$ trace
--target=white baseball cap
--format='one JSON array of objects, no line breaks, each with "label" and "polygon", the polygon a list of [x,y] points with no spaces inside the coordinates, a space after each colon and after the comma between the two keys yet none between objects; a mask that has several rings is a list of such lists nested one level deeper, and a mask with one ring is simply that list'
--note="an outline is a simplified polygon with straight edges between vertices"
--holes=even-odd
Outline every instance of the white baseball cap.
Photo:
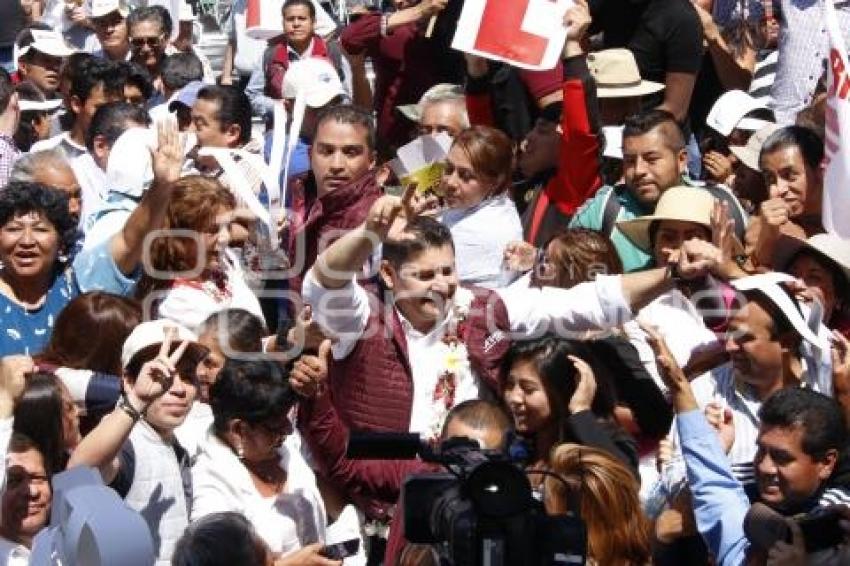
[{"label": "white baseball cap", "polygon": [[18,57],[21,57],[31,50],[35,50],[54,57],[64,58],[76,53],[76,50],[69,46],[63,37],[59,32],[50,30],[38,30],[32,29],[30,33],[32,37],[32,42],[25,46],[20,48],[18,52]]},{"label": "white baseball cap", "polygon": [[175,346],[185,341],[190,341],[190,346],[183,355],[190,355],[197,356],[199,363],[206,353],[206,349],[197,342],[198,338],[195,333],[171,320],[165,319],[156,319],[158,320],[147,321],[137,325],[126,339],[122,347],[121,362],[125,369],[136,354],[147,347],[160,344],[164,341],[167,331],[177,332],[171,344]]},{"label": "white baseball cap", "polygon": [[739,128],[754,131],[758,130],[765,126],[770,121],[751,118],[743,118],[748,114],[756,110],[762,110],[769,114],[768,106],[762,101],[754,98],[744,91],[738,90],[732,90],[726,92],[718,98],[712,107],[706,119],[706,124],[714,130],[724,136],[729,136],[734,129]]},{"label": "white baseball cap", "polygon": [[62,104],[62,99],[53,99],[41,101],[19,99],[19,109],[21,112],[28,111],[38,111],[51,112],[59,108]]},{"label": "white baseball cap", "polygon": [[299,93],[303,93],[307,107],[318,108],[326,105],[336,97],[345,95],[345,91],[336,70],[328,60],[323,58],[310,57],[293,62],[289,67],[284,77],[282,89],[284,99],[295,99]]},{"label": "white baseball cap", "polygon": [[121,16],[126,18],[129,13],[129,8],[124,0],[91,0],[89,8],[89,13],[90,17],[95,18],[101,17],[109,14],[115,11],[119,12]]}]

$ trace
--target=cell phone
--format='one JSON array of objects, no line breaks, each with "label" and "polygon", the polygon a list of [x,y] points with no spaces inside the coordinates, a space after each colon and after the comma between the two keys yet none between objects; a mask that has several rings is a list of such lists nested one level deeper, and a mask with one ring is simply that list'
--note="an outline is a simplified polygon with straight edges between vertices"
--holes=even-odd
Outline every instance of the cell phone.
[{"label": "cell phone", "polygon": [[323,557],[333,560],[341,560],[357,554],[359,550],[360,540],[356,538],[325,546],[320,553]]},{"label": "cell phone", "polygon": [[819,513],[813,516],[807,516],[800,519],[798,521],[803,537],[807,553],[815,552],[837,546],[845,541],[846,533],[841,527],[838,521],[843,517],[839,511],[827,509],[823,513]]}]

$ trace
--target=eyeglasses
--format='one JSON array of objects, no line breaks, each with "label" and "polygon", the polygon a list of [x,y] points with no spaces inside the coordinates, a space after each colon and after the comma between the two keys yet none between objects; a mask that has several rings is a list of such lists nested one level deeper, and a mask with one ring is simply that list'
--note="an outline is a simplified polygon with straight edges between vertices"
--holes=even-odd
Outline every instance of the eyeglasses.
[{"label": "eyeglasses", "polygon": [[146,46],[153,48],[158,47],[161,43],[161,37],[136,37],[131,39],[130,44],[135,48],[140,49]]}]

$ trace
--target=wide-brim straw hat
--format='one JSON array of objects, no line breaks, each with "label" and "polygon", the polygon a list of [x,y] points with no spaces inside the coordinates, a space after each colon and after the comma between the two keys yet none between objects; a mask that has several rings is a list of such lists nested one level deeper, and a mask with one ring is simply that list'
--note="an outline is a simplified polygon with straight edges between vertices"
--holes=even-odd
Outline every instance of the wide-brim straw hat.
[{"label": "wide-brim straw hat", "polygon": [[650,229],[652,222],[666,220],[690,222],[702,225],[711,231],[711,215],[715,199],[709,192],[703,189],[681,185],[672,187],[663,192],[659,199],[653,214],[629,220],[620,221],[616,224],[618,229],[638,247],[647,252],[651,252]]},{"label": "wide-brim straw hat", "polygon": [[848,284],[850,284],[850,241],[833,234],[824,233],[815,235],[805,240],[786,235],[781,235],[774,255],[774,268],[778,271],[787,271],[792,261],[799,252],[807,250],[826,264],[836,266],[844,276]]},{"label": "wide-brim straw hat", "polygon": [[631,51],[617,48],[594,52],[587,54],[587,64],[596,84],[598,98],[637,97],[655,93],[664,89],[665,85],[655,82],[642,79],[637,63]]}]

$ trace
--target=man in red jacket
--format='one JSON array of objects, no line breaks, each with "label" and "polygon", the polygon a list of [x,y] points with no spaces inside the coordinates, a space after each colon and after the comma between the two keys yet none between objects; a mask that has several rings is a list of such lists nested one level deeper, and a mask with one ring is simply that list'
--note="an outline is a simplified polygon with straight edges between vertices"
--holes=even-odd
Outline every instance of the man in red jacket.
[{"label": "man in red jacket", "polygon": [[[408,126],[395,112],[396,105],[415,104],[428,88],[439,83],[460,84],[462,64],[459,52],[443,51],[436,40],[424,36],[425,28],[431,16],[437,14],[446,7],[448,0],[422,0],[418,2],[395,2],[399,10],[386,14],[371,12],[362,15],[343,30],[340,38],[342,46],[346,52],[356,56],[366,54],[373,62],[375,72],[374,101],[382,154],[391,154],[393,150],[407,141]],[[355,96],[355,103],[364,103]]]}]

